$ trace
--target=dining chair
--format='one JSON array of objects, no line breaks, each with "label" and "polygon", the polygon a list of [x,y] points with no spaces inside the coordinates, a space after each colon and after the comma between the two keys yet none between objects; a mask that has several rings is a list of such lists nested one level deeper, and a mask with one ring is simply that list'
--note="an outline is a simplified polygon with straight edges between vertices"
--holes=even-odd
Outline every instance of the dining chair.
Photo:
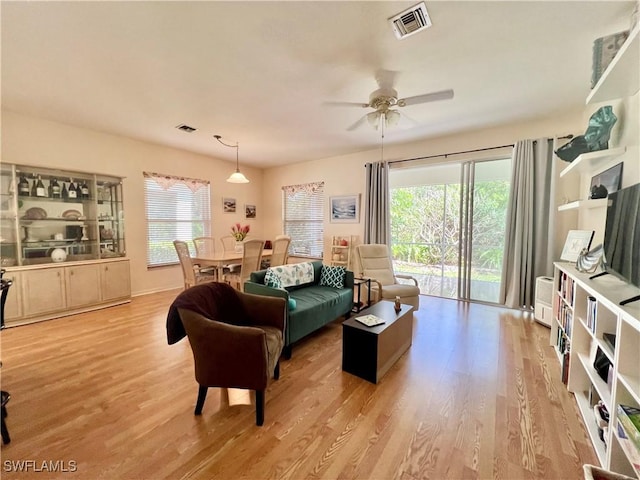
[{"label": "dining chair", "polygon": [[223,247],[223,251],[226,252],[234,252],[235,250],[236,241],[234,237],[230,235],[226,235],[228,236],[222,236],[220,239]]},{"label": "dining chair", "polygon": [[[215,239],[212,237],[204,236],[202,237],[197,237],[193,239],[193,243],[195,248],[197,257],[202,257],[213,256],[215,253]],[[211,274],[217,277],[217,268],[213,267],[200,267],[200,273]]]},{"label": "dining chair", "polygon": [[206,282],[215,281],[216,277],[214,274],[201,271],[199,267],[194,265],[188,248],[187,242],[178,240],[173,241],[183,272],[185,289],[187,289],[195,285]]},{"label": "dining chair", "polygon": [[196,251],[196,256],[211,256],[215,254],[215,238],[207,236],[202,237],[197,237],[193,239],[193,243]]},{"label": "dining chair", "polygon": [[244,291],[244,283],[249,277],[251,273],[260,269],[261,260],[264,246],[264,240],[250,240],[244,242],[244,248],[242,260],[239,270],[230,272],[223,275],[223,279],[228,283],[236,286],[236,289],[240,291]]},{"label": "dining chair", "polygon": [[271,258],[269,264],[272,268],[273,267],[286,264],[288,259],[288,249],[290,244],[291,238],[288,236],[278,236],[273,242]]}]

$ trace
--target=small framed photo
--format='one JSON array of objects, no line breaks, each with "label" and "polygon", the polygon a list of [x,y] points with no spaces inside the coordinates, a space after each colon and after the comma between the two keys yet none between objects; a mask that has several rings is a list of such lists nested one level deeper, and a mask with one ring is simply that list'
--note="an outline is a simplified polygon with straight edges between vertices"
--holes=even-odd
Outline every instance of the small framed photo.
[{"label": "small framed photo", "polygon": [[594,230],[570,230],[567,235],[564,247],[561,256],[561,260],[573,262],[577,261],[579,254],[584,248],[589,249],[594,235]]},{"label": "small framed photo", "polygon": [[359,223],[360,211],[360,195],[358,194],[351,195],[337,196],[330,197],[330,223]]},{"label": "small framed photo", "polygon": [[236,199],[232,198],[223,198],[223,212],[226,213],[236,213]]},{"label": "small framed photo", "polygon": [[609,194],[617,191],[621,188],[623,163],[622,162],[592,177],[590,186],[589,199],[606,198]]},{"label": "small framed photo", "polygon": [[247,204],[245,206],[245,218],[250,219],[256,218],[256,206]]}]

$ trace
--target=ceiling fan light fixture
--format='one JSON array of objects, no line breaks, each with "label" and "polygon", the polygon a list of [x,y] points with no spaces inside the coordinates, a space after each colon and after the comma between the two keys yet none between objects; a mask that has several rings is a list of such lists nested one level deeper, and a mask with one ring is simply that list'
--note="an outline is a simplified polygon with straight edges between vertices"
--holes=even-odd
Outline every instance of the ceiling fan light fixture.
[{"label": "ceiling fan light fixture", "polygon": [[377,130],[379,127],[381,113],[377,111],[373,111],[375,112],[371,112],[366,115],[367,120],[371,127],[372,127]]},{"label": "ceiling fan light fixture", "polygon": [[400,120],[400,114],[401,113],[396,110],[388,110],[385,115],[386,126],[389,127],[397,126]]}]

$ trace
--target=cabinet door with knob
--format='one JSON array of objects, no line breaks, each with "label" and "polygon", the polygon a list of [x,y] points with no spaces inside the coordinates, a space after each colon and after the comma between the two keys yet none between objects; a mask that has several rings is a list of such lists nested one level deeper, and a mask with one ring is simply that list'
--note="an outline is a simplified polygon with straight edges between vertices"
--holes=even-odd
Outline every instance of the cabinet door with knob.
[{"label": "cabinet door with knob", "polygon": [[66,267],[66,280],[67,308],[73,308],[95,304],[100,301],[100,278],[99,267],[96,263],[95,264],[79,265]]},{"label": "cabinet door with knob", "polygon": [[109,301],[124,298],[128,298],[131,296],[130,277],[130,268],[128,260],[116,261],[100,264],[100,280],[102,295],[102,301]]},{"label": "cabinet door with knob", "polygon": [[21,272],[22,283],[23,311],[26,316],[33,316],[63,310],[66,306],[66,291],[63,268],[42,268],[44,269],[25,270]]}]

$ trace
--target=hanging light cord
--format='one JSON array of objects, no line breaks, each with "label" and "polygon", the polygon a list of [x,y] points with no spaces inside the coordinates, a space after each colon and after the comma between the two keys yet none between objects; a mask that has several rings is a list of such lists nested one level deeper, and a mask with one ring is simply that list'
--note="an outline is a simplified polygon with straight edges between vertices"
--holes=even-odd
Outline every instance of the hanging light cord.
[{"label": "hanging light cord", "polygon": [[236,172],[239,172],[239,145],[237,141],[235,145],[234,145],[223,142],[220,135],[214,135],[214,137],[218,142],[227,147],[234,148],[236,149]]},{"label": "hanging light cord", "polygon": [[381,122],[381,161],[384,162],[384,130],[386,118],[384,114],[382,114],[380,118]]}]

